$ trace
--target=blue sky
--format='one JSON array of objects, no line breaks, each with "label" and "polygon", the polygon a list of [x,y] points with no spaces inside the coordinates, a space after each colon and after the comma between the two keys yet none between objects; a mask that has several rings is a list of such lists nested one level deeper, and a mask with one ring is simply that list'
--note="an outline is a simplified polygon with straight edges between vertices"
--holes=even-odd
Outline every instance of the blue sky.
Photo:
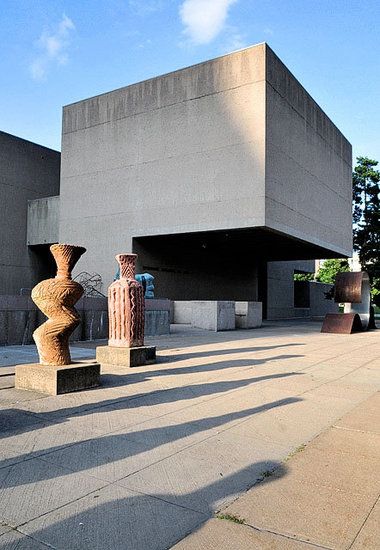
[{"label": "blue sky", "polygon": [[63,105],[205,60],[253,44],[266,41],[353,144],[354,156],[365,155],[380,160],[380,0],[82,0],[1,0],[0,21],[0,129],[56,149],[60,149],[61,111]]}]

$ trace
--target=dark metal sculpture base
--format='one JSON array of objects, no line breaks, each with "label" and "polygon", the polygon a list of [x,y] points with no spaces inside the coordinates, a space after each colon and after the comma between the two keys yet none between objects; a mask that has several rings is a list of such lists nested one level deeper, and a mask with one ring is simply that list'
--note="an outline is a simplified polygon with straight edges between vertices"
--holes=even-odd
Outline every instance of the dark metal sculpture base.
[{"label": "dark metal sculpture base", "polygon": [[356,332],[360,332],[363,330],[362,325],[360,318],[358,314],[350,313],[339,313],[337,314],[326,314],[322,327],[321,332],[324,333],[351,334]]}]

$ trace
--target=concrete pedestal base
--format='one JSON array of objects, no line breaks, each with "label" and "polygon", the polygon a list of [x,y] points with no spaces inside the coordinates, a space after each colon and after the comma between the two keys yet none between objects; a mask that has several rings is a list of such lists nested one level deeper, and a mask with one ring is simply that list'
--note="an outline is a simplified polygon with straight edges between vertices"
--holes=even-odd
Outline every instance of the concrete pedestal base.
[{"label": "concrete pedestal base", "polygon": [[99,385],[100,367],[99,363],[92,363],[79,361],[69,365],[59,366],[49,366],[38,364],[28,364],[16,366],[15,373],[15,385],[16,389],[30,390],[51,395],[55,395],[92,388]]},{"label": "concrete pedestal base", "polygon": [[154,364],[156,361],[156,346],[145,346],[129,348],[123,347],[102,346],[96,348],[96,359],[100,364],[105,365],[103,364],[125,367],[135,367],[150,364]]}]

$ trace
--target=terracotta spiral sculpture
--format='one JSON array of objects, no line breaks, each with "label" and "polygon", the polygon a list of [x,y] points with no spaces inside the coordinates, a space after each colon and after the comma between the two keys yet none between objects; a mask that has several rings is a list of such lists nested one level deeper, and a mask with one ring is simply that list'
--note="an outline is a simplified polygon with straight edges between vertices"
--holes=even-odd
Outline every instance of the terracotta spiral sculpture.
[{"label": "terracotta spiral sculpture", "polygon": [[138,347],[144,345],[144,319],[145,311],[144,293],[142,285],[135,278],[136,254],[118,254],[116,259],[120,267],[120,279],[113,282],[110,286],[108,290],[109,324],[109,346],[122,347]]},{"label": "terracotta spiral sculpture", "polygon": [[67,365],[71,363],[71,359],[69,347],[69,337],[80,322],[80,316],[73,306],[83,294],[83,287],[78,283],[72,280],[71,275],[72,270],[80,257],[87,250],[82,247],[64,244],[57,244],[49,247],[57,265],[57,274],[55,278],[44,280],[34,287],[32,291],[32,299],[42,312],[47,316],[48,320],[33,333],[33,337],[36,343],[40,359],[40,363],[44,365]]}]

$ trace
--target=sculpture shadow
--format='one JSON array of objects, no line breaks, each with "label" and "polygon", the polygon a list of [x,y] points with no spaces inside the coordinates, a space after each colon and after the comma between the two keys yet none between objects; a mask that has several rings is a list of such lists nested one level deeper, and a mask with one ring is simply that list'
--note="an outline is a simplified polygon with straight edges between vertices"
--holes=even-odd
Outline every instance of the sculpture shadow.
[{"label": "sculpture shadow", "polygon": [[[117,548],[128,548],[128,550],[160,550],[171,548],[188,534],[200,528],[205,521],[212,517],[222,518],[224,508],[247,490],[255,491],[255,486],[260,487],[284,477],[288,470],[285,464],[276,460],[269,459],[255,462],[246,467],[215,480],[192,491],[180,491],[179,481],[174,481],[174,487],[179,487],[178,495],[168,489],[156,490],[150,495],[147,487],[147,492],[130,491],[116,484],[95,491],[57,510],[44,515],[44,520],[28,524],[27,531],[32,537],[31,541],[39,541],[53,548],[71,548],[113,550]],[[1,550],[9,549],[9,545],[0,543]],[[122,484],[129,487],[127,482]]]},{"label": "sculpture shadow", "polygon": [[288,344],[267,346],[247,347],[233,348],[217,350],[213,350],[192,352],[175,355],[166,355],[160,352],[160,354],[156,357],[159,363],[163,362],[170,363],[178,361],[186,360],[199,357],[212,357],[222,355],[228,355],[258,352],[266,351],[280,348],[284,348],[296,346],[302,346],[306,344],[300,343],[290,343]]},{"label": "sculpture shadow", "polygon": [[225,361],[219,361],[212,363],[179,367],[170,367],[166,369],[152,370],[147,370],[145,366],[143,371],[135,370],[135,367],[127,370],[127,374],[102,373],[101,381],[101,385],[106,387],[121,386],[128,384],[139,383],[145,380],[151,379],[155,377],[212,372],[220,370],[231,369],[239,367],[253,367],[264,364],[271,361],[276,361],[284,359],[291,359],[303,357],[303,355],[279,355],[268,358],[260,359],[242,359],[238,360],[232,359]]},{"label": "sculpture shadow", "polygon": [[30,413],[26,411],[17,409],[5,409],[0,411],[0,426],[2,426],[0,437],[2,439],[18,434],[36,429],[40,429],[48,425],[65,422],[69,417],[89,415],[95,412],[106,413],[113,407],[125,409],[139,409],[143,412],[144,407],[153,407],[157,405],[179,401],[186,401],[206,396],[223,393],[245,387],[251,384],[273,379],[299,375],[301,373],[281,373],[240,380],[226,381],[218,381],[206,384],[196,384],[142,393],[129,397],[122,397],[106,400],[92,405],[86,404],[58,410],[58,415],[54,415],[54,412]]},{"label": "sculpture shadow", "polygon": [[[289,397],[250,408],[217,416],[193,420],[179,424],[168,424],[157,427],[135,430],[129,427],[125,432],[105,435],[82,441],[25,454],[18,457],[17,463],[22,463],[22,467],[15,476],[8,470],[13,468],[16,463],[10,464],[9,460],[0,461],[0,489],[33,483],[63,475],[100,468],[105,464],[110,472],[92,472],[91,475],[110,482],[117,481],[157,461],[171,456],[174,452],[178,452],[217,433],[212,432],[202,438],[194,440],[193,436],[225,425],[235,421],[236,426],[258,414],[274,408],[282,407],[302,401],[301,398]],[[158,452],[148,458],[145,454],[168,444],[172,445],[164,452]],[[44,467],[31,461],[35,458],[42,458],[47,462]],[[118,467],[109,465],[123,460],[127,462]],[[188,438],[187,443],[180,445],[174,443]],[[141,457],[131,462],[127,461],[133,457]]]}]

